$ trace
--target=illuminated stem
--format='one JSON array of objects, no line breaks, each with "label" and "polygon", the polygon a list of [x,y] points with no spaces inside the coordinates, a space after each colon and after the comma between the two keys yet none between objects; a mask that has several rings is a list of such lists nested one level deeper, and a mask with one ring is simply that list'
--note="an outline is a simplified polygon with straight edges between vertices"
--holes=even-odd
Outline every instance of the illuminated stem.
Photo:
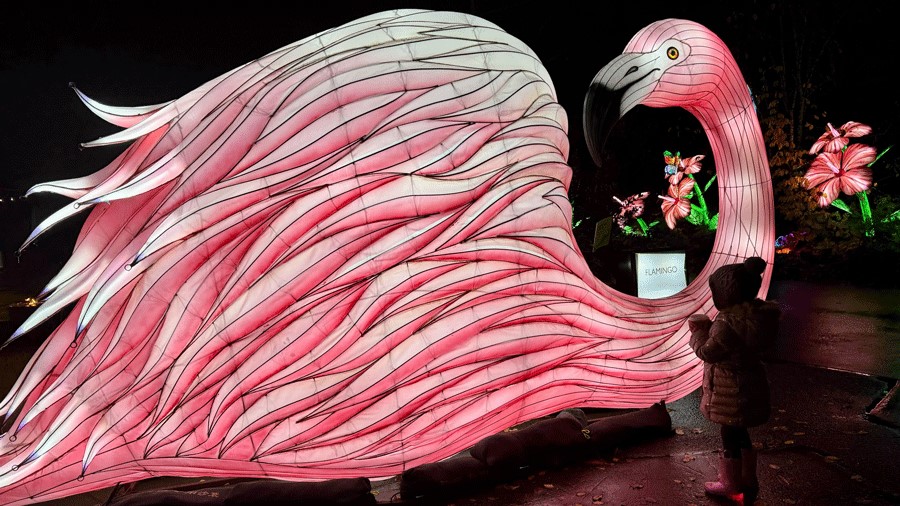
[{"label": "illuminated stem", "polygon": [[865,230],[865,235],[868,237],[874,237],[874,226],[871,209],[869,203],[866,192],[862,191],[856,194],[859,200],[861,213]]},{"label": "illuminated stem", "polygon": [[[705,199],[702,192],[697,184],[695,184],[694,191],[694,195],[696,196],[698,205],[701,209],[703,214],[704,220],[708,222],[709,218],[709,214]],[[696,178],[691,174],[686,175],[696,181]]]},{"label": "illuminated stem", "polygon": [[649,231],[649,227],[646,223],[642,218],[637,218],[636,221],[638,224],[642,232],[642,235],[647,236]]}]

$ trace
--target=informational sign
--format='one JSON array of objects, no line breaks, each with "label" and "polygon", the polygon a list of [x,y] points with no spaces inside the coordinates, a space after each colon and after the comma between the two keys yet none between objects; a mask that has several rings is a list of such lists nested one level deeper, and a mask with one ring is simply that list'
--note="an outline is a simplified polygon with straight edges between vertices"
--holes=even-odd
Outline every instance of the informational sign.
[{"label": "informational sign", "polygon": [[612,217],[608,217],[597,222],[595,229],[594,239],[592,249],[593,253],[600,248],[608,245],[610,240],[612,227]]},{"label": "informational sign", "polygon": [[685,256],[685,252],[654,252],[652,253],[635,253],[635,266],[637,282],[637,295],[642,298],[655,299],[677,294],[686,287]]}]

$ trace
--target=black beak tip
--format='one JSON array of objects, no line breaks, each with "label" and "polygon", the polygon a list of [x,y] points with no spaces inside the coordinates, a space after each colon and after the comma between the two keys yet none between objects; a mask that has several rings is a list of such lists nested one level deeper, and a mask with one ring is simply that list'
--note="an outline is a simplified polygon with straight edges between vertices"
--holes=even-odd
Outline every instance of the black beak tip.
[{"label": "black beak tip", "polygon": [[583,117],[583,126],[585,140],[592,159],[598,167],[602,166],[602,159],[606,144],[613,129],[620,119],[619,112],[623,91],[613,91],[595,82],[590,87],[585,98]]}]

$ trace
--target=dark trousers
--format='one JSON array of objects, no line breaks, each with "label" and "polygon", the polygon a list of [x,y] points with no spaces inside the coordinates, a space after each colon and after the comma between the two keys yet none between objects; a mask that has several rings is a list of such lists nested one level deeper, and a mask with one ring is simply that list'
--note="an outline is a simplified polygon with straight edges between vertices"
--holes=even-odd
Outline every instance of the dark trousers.
[{"label": "dark trousers", "polygon": [[748,429],[744,427],[721,425],[721,435],[724,454],[725,458],[741,458],[741,449],[751,449],[752,445]]}]

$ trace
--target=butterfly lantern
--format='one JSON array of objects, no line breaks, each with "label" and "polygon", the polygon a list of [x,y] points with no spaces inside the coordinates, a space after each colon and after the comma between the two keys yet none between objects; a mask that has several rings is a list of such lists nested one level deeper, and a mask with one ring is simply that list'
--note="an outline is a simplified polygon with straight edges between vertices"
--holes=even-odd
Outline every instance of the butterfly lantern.
[{"label": "butterfly lantern", "polygon": [[670,183],[675,183],[678,181],[672,181],[671,178],[677,178],[680,174],[679,167],[681,163],[680,152],[673,154],[667,150],[664,153],[664,160],[666,164],[664,171],[666,179],[670,179]]},{"label": "butterfly lantern", "polygon": [[705,158],[705,155],[697,155],[681,159],[680,152],[673,154],[668,150],[664,152],[664,160],[666,164],[664,172],[664,175],[668,180],[671,185],[677,185],[685,175],[695,174],[700,171],[702,165],[701,161]]}]

